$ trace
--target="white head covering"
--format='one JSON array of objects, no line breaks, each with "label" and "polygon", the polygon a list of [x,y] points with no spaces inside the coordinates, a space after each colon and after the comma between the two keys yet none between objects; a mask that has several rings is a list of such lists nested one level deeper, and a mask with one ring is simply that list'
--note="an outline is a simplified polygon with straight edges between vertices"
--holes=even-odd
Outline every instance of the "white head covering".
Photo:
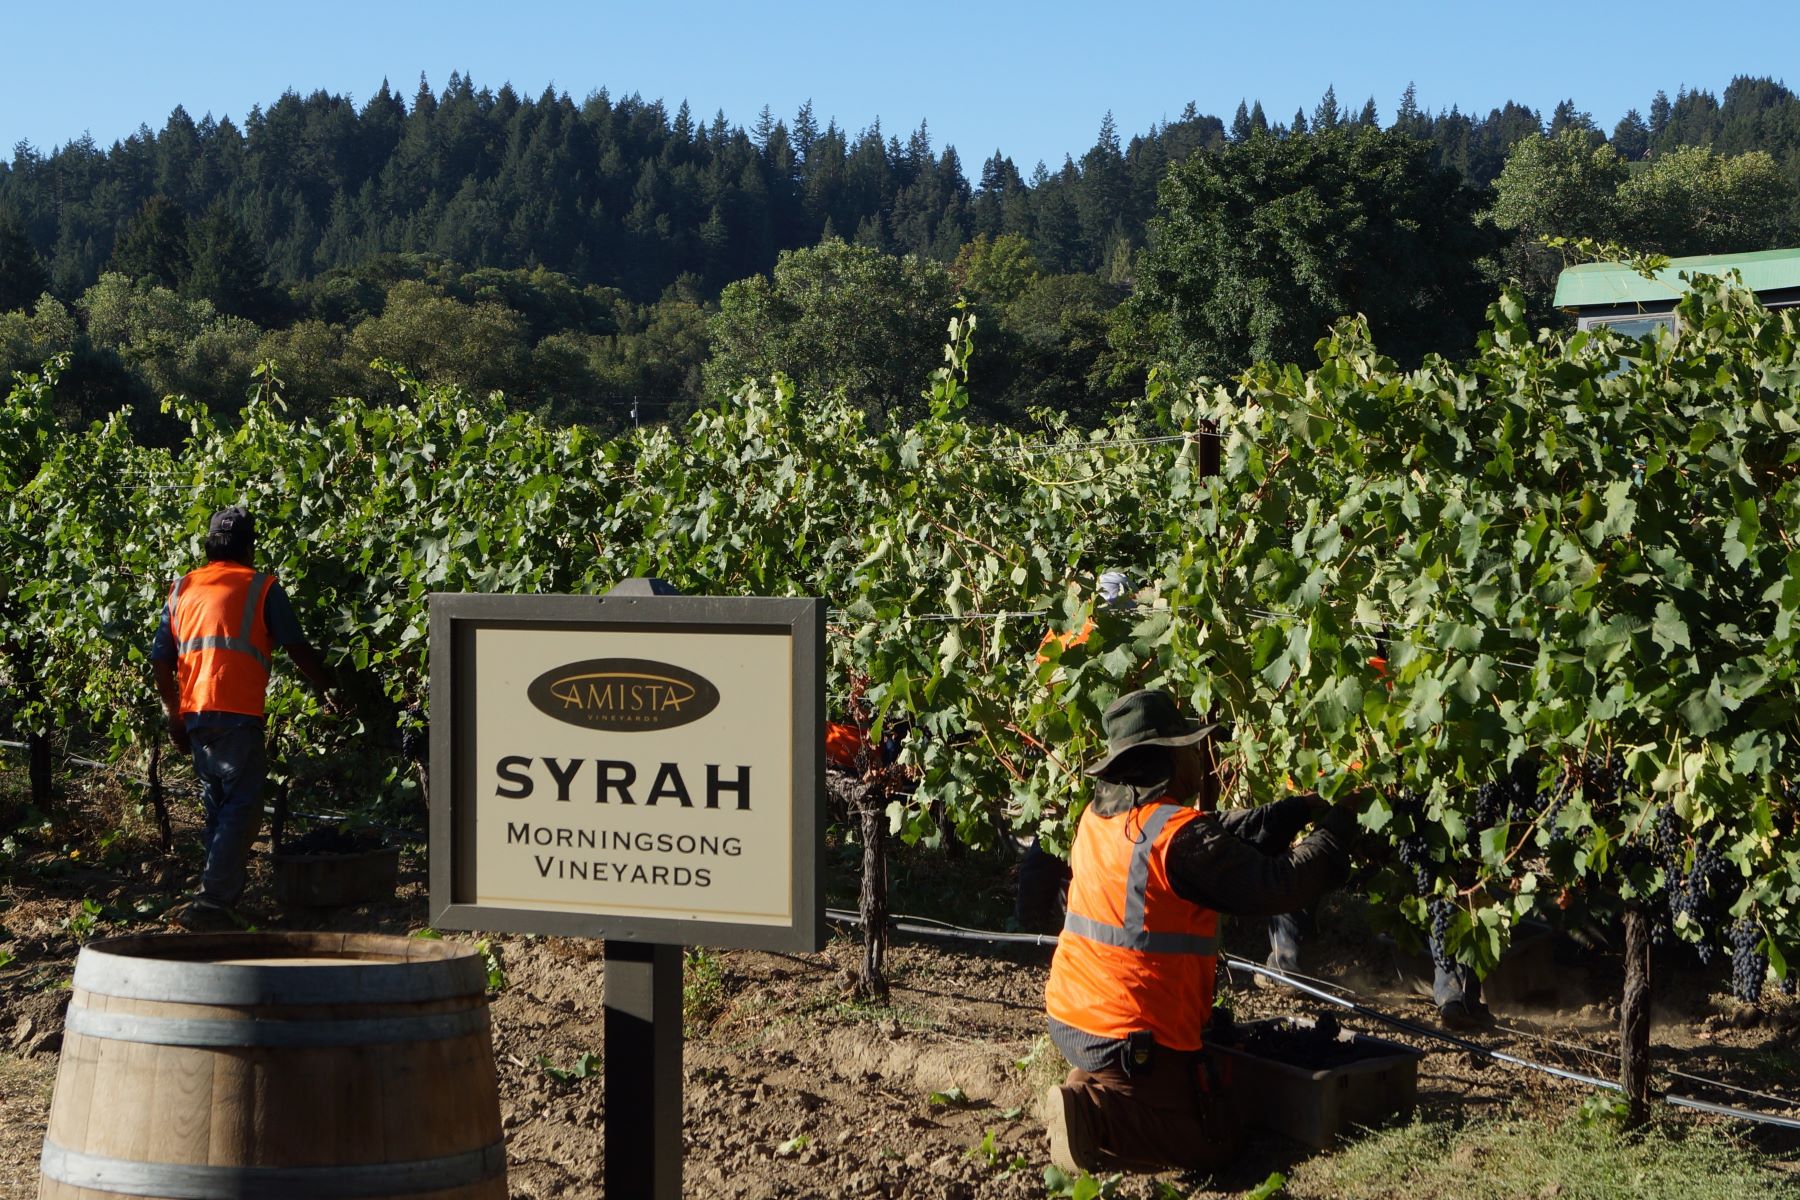
[{"label": "white head covering", "polygon": [[1098,581],[1098,595],[1103,605],[1112,606],[1128,600],[1132,589],[1128,577],[1121,571],[1107,571],[1100,575]]}]

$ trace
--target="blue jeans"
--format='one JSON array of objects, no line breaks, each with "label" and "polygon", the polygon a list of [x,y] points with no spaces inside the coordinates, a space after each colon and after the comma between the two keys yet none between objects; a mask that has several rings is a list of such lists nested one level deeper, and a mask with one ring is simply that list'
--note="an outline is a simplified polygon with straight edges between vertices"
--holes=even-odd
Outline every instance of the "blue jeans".
[{"label": "blue jeans", "polygon": [[245,888],[247,861],[260,828],[262,812],[261,795],[267,772],[264,731],[259,725],[234,727],[202,727],[189,730],[194,764],[203,788],[206,858],[200,893],[201,898],[226,905],[235,904]]}]

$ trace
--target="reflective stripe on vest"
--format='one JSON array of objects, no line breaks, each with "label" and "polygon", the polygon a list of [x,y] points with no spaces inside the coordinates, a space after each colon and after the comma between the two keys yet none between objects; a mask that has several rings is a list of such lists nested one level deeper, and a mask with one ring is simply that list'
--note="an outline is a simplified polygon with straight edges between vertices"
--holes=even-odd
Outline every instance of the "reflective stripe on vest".
[{"label": "reflective stripe on vest", "polygon": [[274,576],[236,563],[214,562],[185,575],[172,587],[169,600],[169,629],[175,641],[181,712],[188,714],[221,712],[263,717],[274,643],[263,617],[263,607],[275,582]]},{"label": "reflective stripe on vest", "polygon": [[1167,800],[1106,817],[1090,809],[1080,820],[1071,854],[1073,872],[1063,932],[1053,959],[1045,997],[1048,1015],[1065,1026],[1108,1042],[1148,1031],[1159,1045],[1182,1051],[1200,1049],[1203,1026],[1212,1007],[1216,973],[1218,914],[1177,894],[1168,873],[1167,850],[1188,826],[1206,816]]},{"label": "reflective stripe on vest", "polygon": [[1178,810],[1172,805],[1158,805],[1145,819],[1141,828],[1142,838],[1134,848],[1127,879],[1124,925],[1113,925],[1073,912],[1066,913],[1064,927],[1066,931],[1102,944],[1126,949],[1156,953],[1216,956],[1218,939],[1191,934],[1148,931],[1144,919],[1151,856],[1161,830]]},{"label": "reflective stripe on vest", "polygon": [[[248,654],[267,672],[271,667],[270,658],[252,642],[250,635],[259,604],[273,578],[263,572],[255,572],[251,576],[236,636],[210,636],[191,639],[177,643],[177,654],[187,654],[208,649],[232,650]],[[172,618],[185,577],[176,584],[170,600]]]}]

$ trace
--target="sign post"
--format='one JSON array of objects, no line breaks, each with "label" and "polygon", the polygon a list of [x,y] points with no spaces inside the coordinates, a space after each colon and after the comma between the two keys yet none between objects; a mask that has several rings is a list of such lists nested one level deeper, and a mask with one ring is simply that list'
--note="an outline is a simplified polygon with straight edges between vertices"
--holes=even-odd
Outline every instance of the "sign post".
[{"label": "sign post", "polygon": [[658,593],[648,581],[630,581],[605,597],[433,594],[430,619],[431,795],[430,909],[435,927],[604,938],[605,1182],[608,1196],[674,1198],[681,1192],[681,947],[691,944],[799,952],[818,950],[825,942],[819,846],[823,816],[823,605],[816,599],[689,597]]}]

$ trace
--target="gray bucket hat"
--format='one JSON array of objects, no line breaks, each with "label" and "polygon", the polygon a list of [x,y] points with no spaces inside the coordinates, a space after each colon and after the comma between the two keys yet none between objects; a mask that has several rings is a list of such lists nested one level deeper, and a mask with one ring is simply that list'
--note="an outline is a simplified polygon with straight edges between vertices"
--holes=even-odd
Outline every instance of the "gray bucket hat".
[{"label": "gray bucket hat", "polygon": [[1101,759],[1086,769],[1086,775],[1105,780],[1122,755],[1136,748],[1146,746],[1178,747],[1198,744],[1217,730],[1219,726],[1184,717],[1179,713],[1174,699],[1166,692],[1156,688],[1131,692],[1115,701],[1103,715],[1103,727],[1108,739],[1108,751]]}]

